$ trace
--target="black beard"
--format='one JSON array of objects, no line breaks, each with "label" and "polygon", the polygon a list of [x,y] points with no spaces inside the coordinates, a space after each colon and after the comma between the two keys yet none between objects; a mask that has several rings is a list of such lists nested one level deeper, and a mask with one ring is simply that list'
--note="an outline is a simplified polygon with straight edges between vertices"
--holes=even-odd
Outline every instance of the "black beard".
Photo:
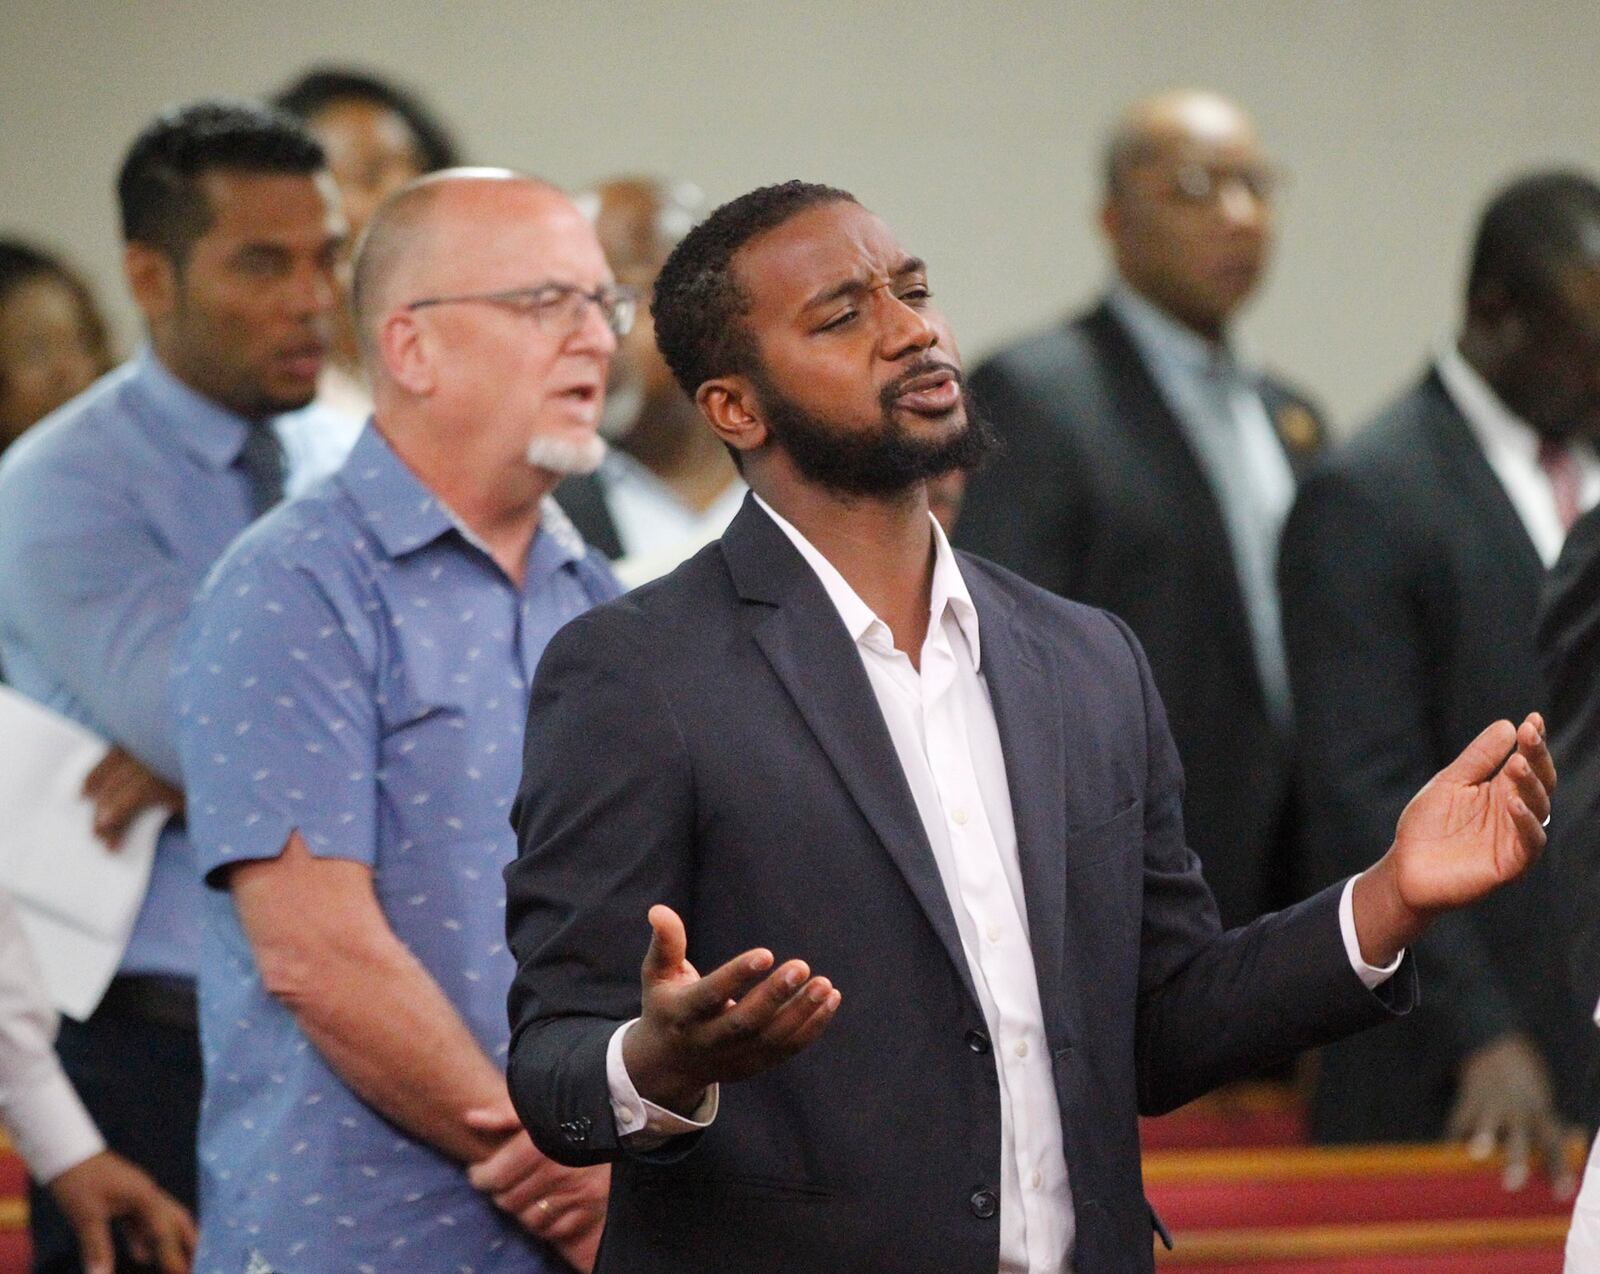
[{"label": "black beard", "polygon": [[989,455],[998,440],[992,426],[979,414],[962,381],[960,408],[966,423],[958,433],[943,439],[924,439],[905,427],[895,415],[894,402],[902,382],[932,367],[912,368],[880,393],[881,422],[876,429],[852,429],[806,411],[776,387],[761,366],[746,373],[755,386],[771,440],[788,455],[803,478],[838,494],[861,497],[884,497],[902,494],[917,484],[957,470],[972,471]]}]

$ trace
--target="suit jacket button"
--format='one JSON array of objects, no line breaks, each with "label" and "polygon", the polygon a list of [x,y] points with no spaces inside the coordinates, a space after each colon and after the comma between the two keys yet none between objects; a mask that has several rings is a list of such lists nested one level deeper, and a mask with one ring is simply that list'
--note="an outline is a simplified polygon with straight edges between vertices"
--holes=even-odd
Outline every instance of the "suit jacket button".
[{"label": "suit jacket button", "polygon": [[991,1048],[990,1040],[986,1033],[980,1030],[974,1029],[966,1032],[965,1039],[968,1047],[973,1053],[981,1055],[988,1054]]},{"label": "suit jacket button", "polygon": [[970,1196],[969,1205],[973,1214],[980,1219],[989,1219],[995,1216],[998,1210],[999,1202],[995,1193],[987,1188],[980,1188]]}]

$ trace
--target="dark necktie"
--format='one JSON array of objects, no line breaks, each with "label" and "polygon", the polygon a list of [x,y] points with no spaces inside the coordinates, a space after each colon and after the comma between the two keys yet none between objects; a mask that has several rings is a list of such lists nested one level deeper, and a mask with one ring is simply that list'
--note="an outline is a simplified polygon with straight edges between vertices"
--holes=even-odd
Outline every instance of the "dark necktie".
[{"label": "dark necktie", "polygon": [[277,504],[284,496],[285,459],[282,445],[270,422],[250,426],[237,462],[244,471],[250,491],[252,518],[258,518]]}]

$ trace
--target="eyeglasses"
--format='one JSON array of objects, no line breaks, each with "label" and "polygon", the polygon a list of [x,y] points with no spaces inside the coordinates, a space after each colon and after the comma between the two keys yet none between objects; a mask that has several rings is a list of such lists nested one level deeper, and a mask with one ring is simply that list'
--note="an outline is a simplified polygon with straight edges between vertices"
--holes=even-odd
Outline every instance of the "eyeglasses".
[{"label": "eyeglasses", "polygon": [[410,302],[404,307],[410,311],[441,305],[473,302],[499,305],[533,318],[543,330],[568,335],[581,326],[586,306],[593,304],[612,333],[619,338],[631,330],[637,312],[638,294],[634,288],[623,286],[603,286],[591,292],[570,284],[550,282],[492,292],[433,296]]},{"label": "eyeglasses", "polygon": [[1171,172],[1171,189],[1182,202],[1198,205],[1213,203],[1221,197],[1225,189],[1234,185],[1241,187],[1259,203],[1268,203],[1282,188],[1285,174],[1278,168],[1268,165],[1233,168],[1212,167],[1198,163],[1183,163]]}]

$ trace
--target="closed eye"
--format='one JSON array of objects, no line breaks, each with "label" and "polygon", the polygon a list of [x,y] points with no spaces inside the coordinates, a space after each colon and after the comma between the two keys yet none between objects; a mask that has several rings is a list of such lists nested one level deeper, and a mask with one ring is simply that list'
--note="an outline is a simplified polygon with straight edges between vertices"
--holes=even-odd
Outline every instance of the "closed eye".
[{"label": "closed eye", "polygon": [[854,310],[847,310],[820,326],[817,331],[827,331],[836,329],[846,325],[855,318],[858,313]]}]

